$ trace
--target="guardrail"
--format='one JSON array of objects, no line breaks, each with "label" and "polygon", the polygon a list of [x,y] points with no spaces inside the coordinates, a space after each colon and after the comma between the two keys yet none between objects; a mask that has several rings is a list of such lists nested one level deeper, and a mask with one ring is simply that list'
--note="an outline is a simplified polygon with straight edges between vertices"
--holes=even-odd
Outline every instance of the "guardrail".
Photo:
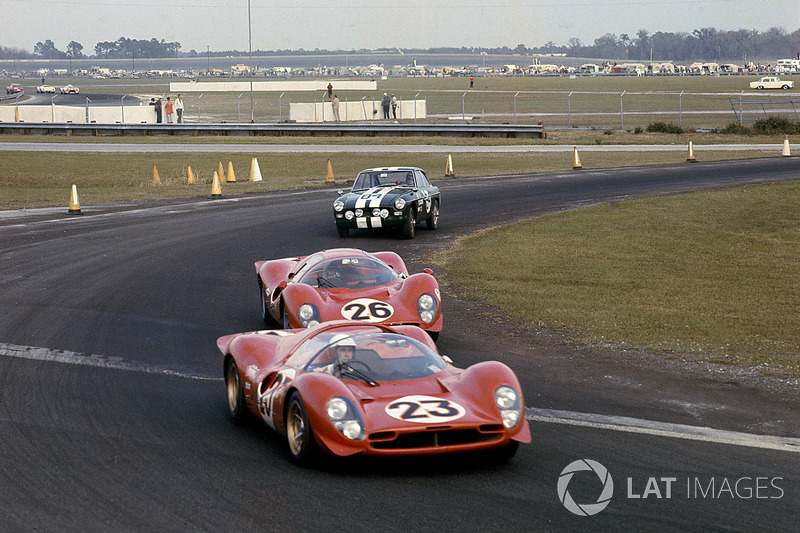
[{"label": "guardrail", "polygon": [[210,135],[229,136],[312,136],[326,137],[335,136],[434,136],[524,138],[542,138],[546,136],[544,126],[540,124],[526,125],[502,124],[317,124],[277,123],[234,124],[230,123],[137,124],[49,123],[1,122],[0,129],[1,134],[73,135],[78,136],[173,135],[196,136]]}]

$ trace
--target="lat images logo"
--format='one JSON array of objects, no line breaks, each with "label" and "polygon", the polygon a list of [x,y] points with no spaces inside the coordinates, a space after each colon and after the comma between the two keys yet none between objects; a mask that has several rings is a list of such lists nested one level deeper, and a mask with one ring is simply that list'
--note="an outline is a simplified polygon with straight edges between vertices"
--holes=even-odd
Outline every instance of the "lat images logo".
[{"label": "lat images logo", "polygon": [[[592,516],[604,510],[610,502],[613,492],[613,481],[611,476],[607,469],[601,464],[596,461],[589,459],[582,459],[570,463],[561,473],[557,485],[558,495],[560,500],[567,510],[579,516]],[[602,489],[600,494],[595,503],[579,504],[575,502],[567,489],[575,474],[583,471],[590,471],[595,473],[602,484]]]}]

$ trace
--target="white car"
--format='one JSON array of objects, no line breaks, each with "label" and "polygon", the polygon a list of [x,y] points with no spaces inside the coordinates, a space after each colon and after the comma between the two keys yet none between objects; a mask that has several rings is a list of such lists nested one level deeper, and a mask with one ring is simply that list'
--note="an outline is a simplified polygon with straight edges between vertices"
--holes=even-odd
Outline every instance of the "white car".
[{"label": "white car", "polygon": [[55,87],[50,85],[42,85],[37,87],[37,93],[55,93],[56,91]]},{"label": "white car", "polygon": [[762,90],[763,89],[782,89],[786,90],[794,87],[794,81],[784,81],[777,77],[771,76],[773,77],[762,77],[759,81],[750,82],[749,87],[752,89]]},{"label": "white car", "polygon": [[63,86],[60,90],[61,94],[78,94],[80,91],[80,89],[70,84],[71,85]]}]

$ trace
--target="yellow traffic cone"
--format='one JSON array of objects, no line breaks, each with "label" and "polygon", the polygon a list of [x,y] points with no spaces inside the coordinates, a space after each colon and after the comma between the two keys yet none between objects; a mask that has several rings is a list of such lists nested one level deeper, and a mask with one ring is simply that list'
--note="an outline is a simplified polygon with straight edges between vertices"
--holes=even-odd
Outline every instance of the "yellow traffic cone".
[{"label": "yellow traffic cone", "polygon": [[223,180],[224,178],[225,180],[225,174],[221,161],[220,161],[218,165],[217,174],[218,172],[219,179]]},{"label": "yellow traffic cone", "polygon": [[693,163],[697,162],[693,150],[693,144],[691,140],[689,140],[688,147],[687,163],[688,162]]},{"label": "yellow traffic cone", "polygon": [[222,196],[219,176],[217,171],[215,171],[213,177],[212,189],[211,198],[218,198]]},{"label": "yellow traffic cone", "polygon": [[445,172],[444,176],[447,177],[455,177],[452,160],[451,154],[449,152],[448,154]]},{"label": "yellow traffic cone", "polygon": [[791,156],[790,146],[788,138],[788,135],[786,135],[784,140],[782,152],[782,156],[788,157]]},{"label": "yellow traffic cone", "polygon": [[232,161],[229,160],[228,171],[227,175],[226,182],[236,182],[236,180],[235,173],[233,168]]},{"label": "yellow traffic cone", "polygon": [[153,176],[152,185],[161,185],[161,183],[157,169],[155,163],[153,166]]},{"label": "yellow traffic cone", "polygon": [[329,158],[327,161],[327,172],[326,176],[325,183],[335,183],[335,180],[333,171],[331,161]]},{"label": "yellow traffic cone", "polygon": [[258,182],[262,181],[262,177],[257,158],[254,157],[251,162],[250,181],[254,182]]},{"label": "yellow traffic cone", "polygon": [[68,214],[72,215],[76,215],[81,214],[81,211],[78,197],[76,184],[73,181],[71,192]]},{"label": "yellow traffic cone", "polygon": [[187,184],[191,185],[194,184],[194,175],[190,164],[187,164],[187,176],[188,176],[187,180]]},{"label": "yellow traffic cone", "polygon": [[573,170],[583,169],[581,163],[577,149],[577,147],[574,147],[574,155]]}]

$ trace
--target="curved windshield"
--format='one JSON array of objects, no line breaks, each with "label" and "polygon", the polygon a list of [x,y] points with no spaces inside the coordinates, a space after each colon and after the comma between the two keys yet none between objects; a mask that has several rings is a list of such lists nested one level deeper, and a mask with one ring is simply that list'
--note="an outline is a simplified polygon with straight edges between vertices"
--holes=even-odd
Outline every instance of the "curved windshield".
[{"label": "curved windshield", "polygon": [[306,365],[305,370],[312,372],[325,372],[344,379],[380,382],[421,378],[438,373],[446,367],[446,363],[438,353],[412,338],[393,333],[380,332],[353,334],[341,333],[333,335],[326,346],[319,350],[314,358]]},{"label": "curved windshield", "polygon": [[365,257],[343,257],[320,262],[301,275],[298,282],[319,288],[338,288],[359,289],[383,285],[394,281],[399,276],[391,268],[376,259]]},{"label": "curved windshield", "polygon": [[415,180],[413,170],[392,170],[390,171],[362,171],[357,177],[354,183],[352,190],[362,190],[387,185],[400,185],[415,186]]}]

